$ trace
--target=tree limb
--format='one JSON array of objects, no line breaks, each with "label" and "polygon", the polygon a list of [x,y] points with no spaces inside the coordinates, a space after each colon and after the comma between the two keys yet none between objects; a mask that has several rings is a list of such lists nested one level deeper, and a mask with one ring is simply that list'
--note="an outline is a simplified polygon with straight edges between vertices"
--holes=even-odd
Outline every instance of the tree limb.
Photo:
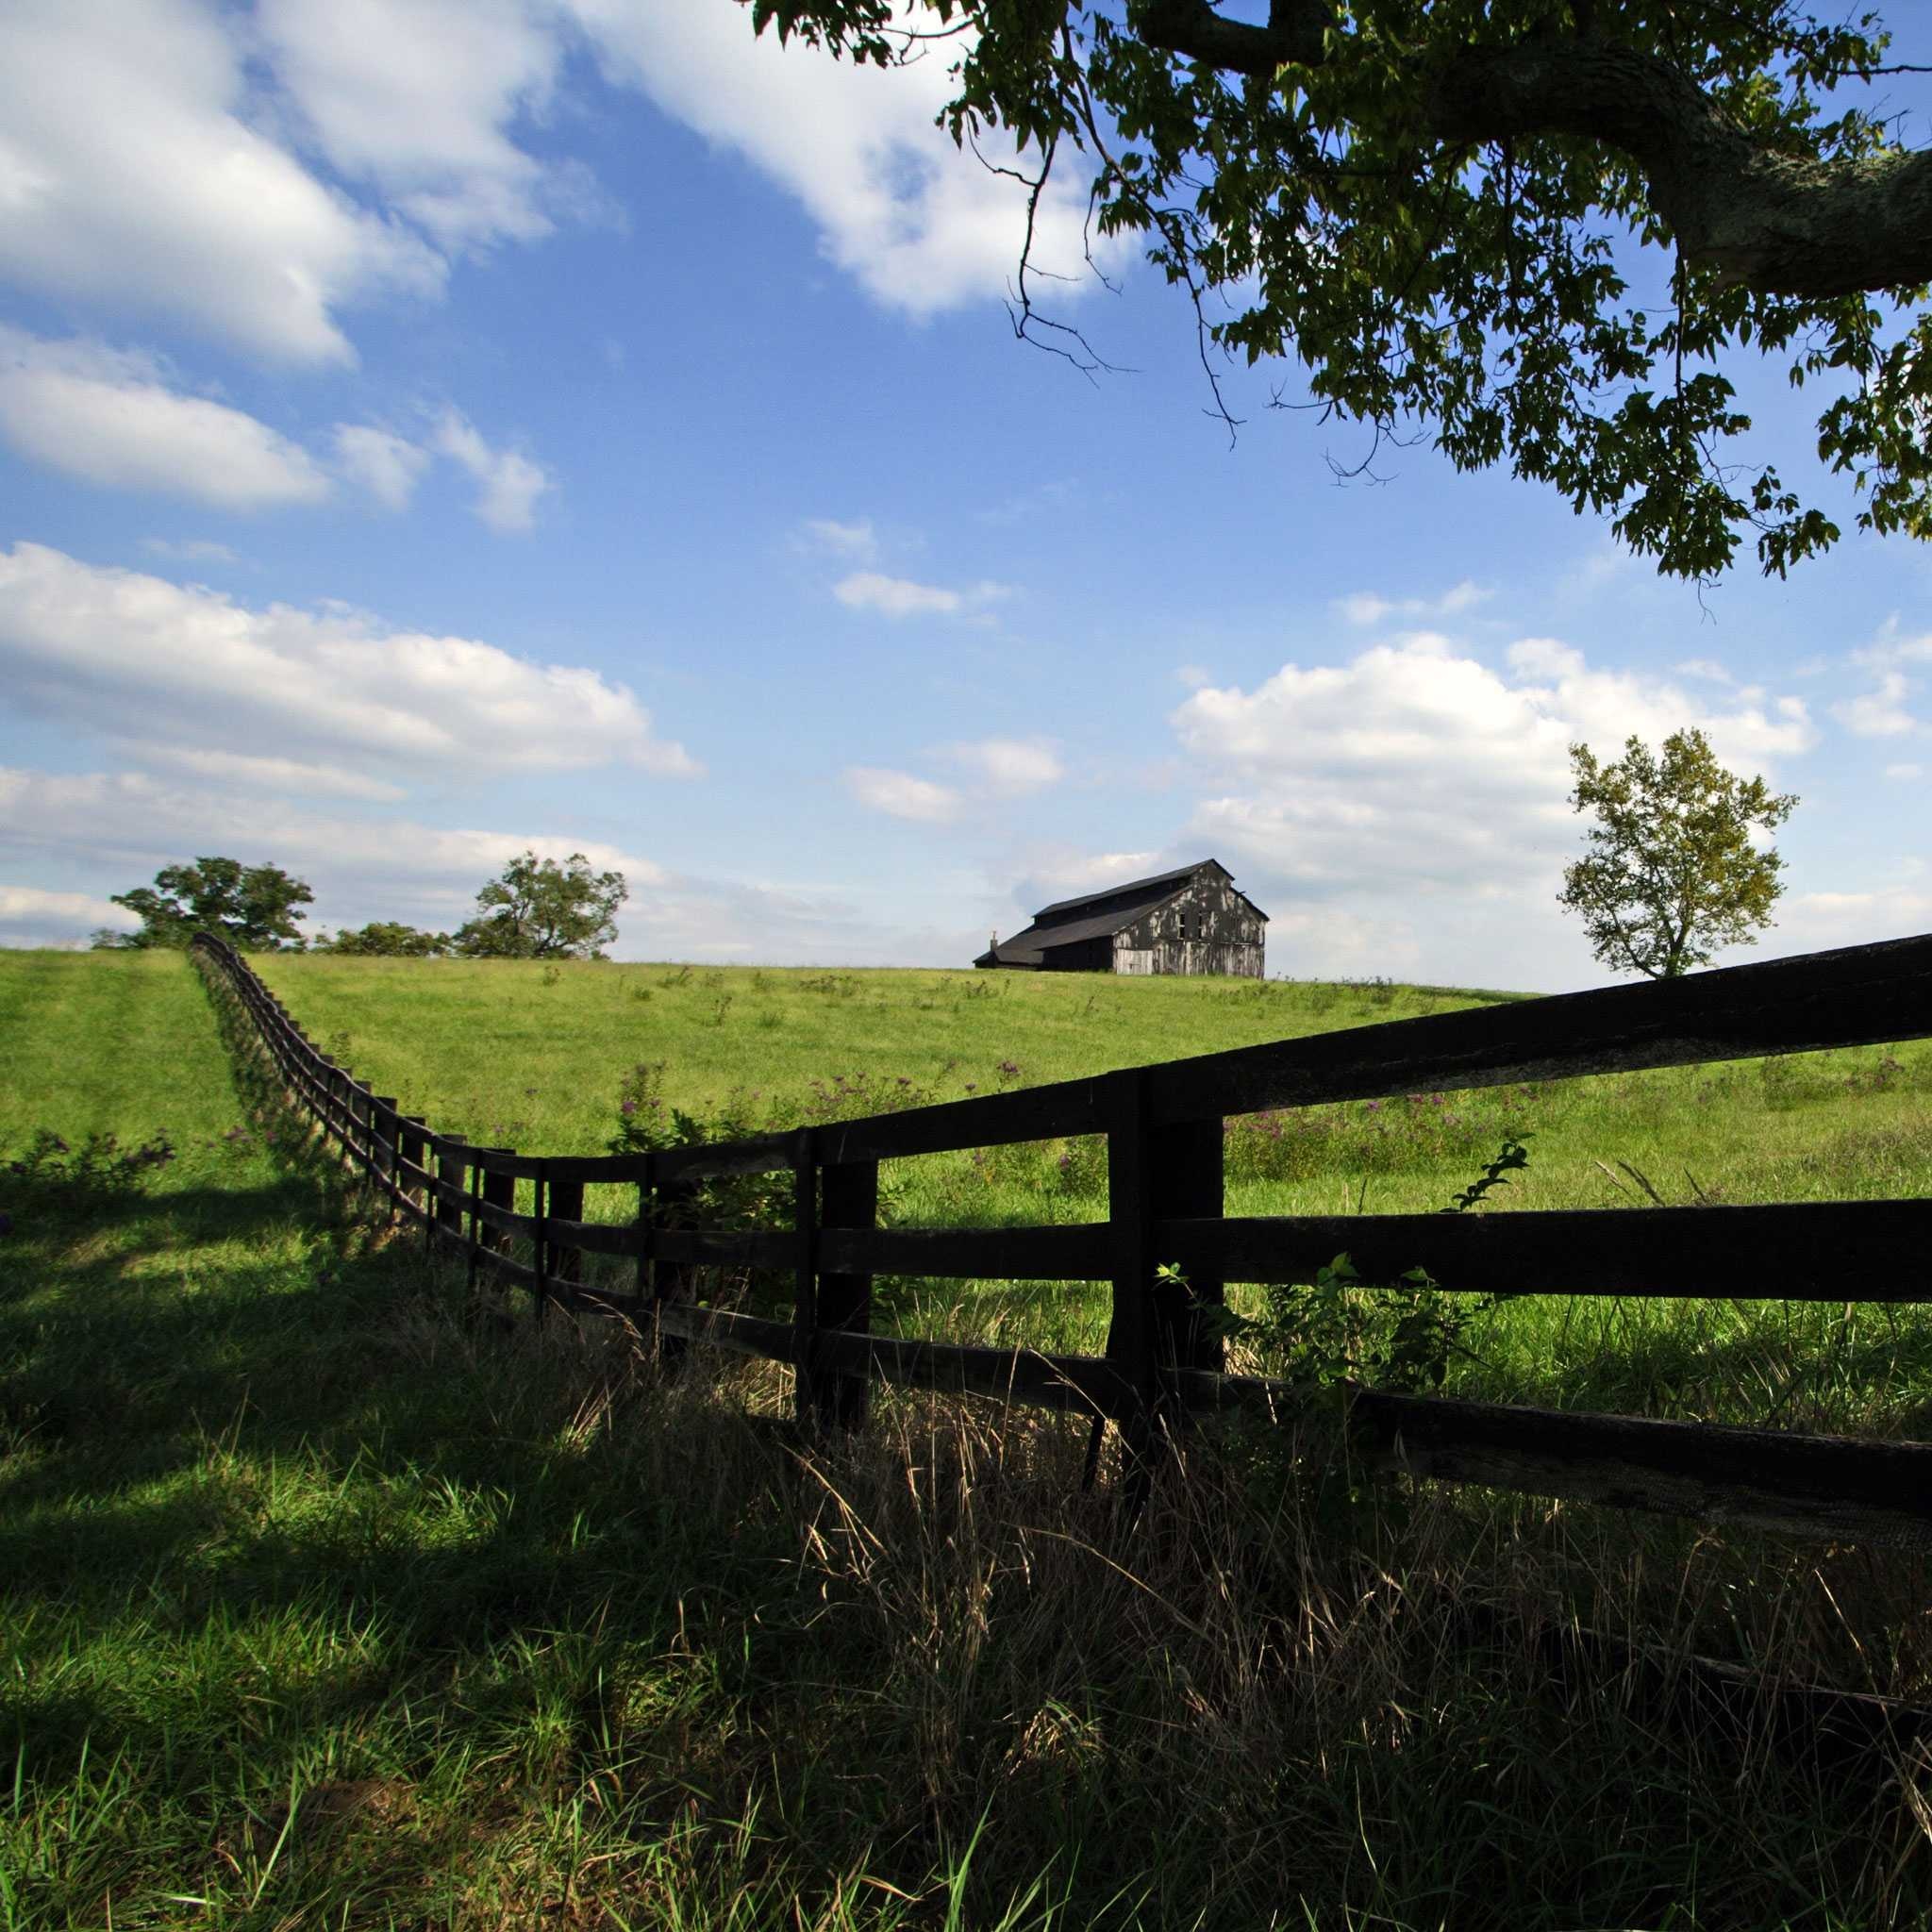
[{"label": "tree limb", "polygon": [[1823,162],[1775,153],[1740,126],[1686,75],[1667,61],[1599,37],[1460,49],[1435,75],[1425,108],[1430,132],[1441,140],[1493,140],[1554,134],[1601,142],[1629,157],[1644,173],[1655,209],[1672,227],[1685,258],[1766,292],[1818,300],[1932,280],[1932,153],[1890,154],[1855,161]]},{"label": "tree limb", "polygon": [[[1441,142],[1475,143],[1552,135],[1598,142],[1627,156],[1644,173],[1653,206],[1674,232],[1684,258],[1766,293],[1818,300],[1932,282],[1932,151],[1824,162],[1777,153],[1740,125],[1681,69],[1658,57],[1590,31],[1579,36],[1541,35],[1509,44],[1459,48],[1424,76],[1424,131]],[[1151,0],[1133,19],[1143,43],[1220,71],[1269,79],[1284,65],[1320,66],[1334,11],[1325,0],[1273,0],[1266,26],[1224,19],[1205,0]]]},{"label": "tree limb", "polygon": [[1178,54],[1217,70],[1269,79],[1282,64],[1318,65],[1324,60],[1324,31],[1334,24],[1335,8],[1324,0],[1271,0],[1269,21],[1265,26],[1224,19],[1204,0],[1149,0],[1134,20],[1134,30],[1144,44],[1158,51]]}]

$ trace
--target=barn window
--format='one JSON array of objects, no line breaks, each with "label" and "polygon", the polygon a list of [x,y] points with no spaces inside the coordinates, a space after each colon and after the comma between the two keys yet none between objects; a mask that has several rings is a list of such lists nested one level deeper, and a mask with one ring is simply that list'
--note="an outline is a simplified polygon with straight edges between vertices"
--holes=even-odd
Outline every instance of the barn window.
[{"label": "barn window", "polygon": [[1190,915],[1184,910],[1180,916],[1180,937],[1183,942],[1188,941],[1192,936],[1191,931]]}]

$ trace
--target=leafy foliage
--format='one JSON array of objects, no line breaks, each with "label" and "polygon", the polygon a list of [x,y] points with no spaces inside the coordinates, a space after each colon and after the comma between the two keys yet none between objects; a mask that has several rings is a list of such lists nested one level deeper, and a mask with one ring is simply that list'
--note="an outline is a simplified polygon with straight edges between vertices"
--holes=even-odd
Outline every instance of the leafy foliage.
[{"label": "leafy foliage", "polygon": [[154,885],[109,896],[113,902],[136,913],[143,924],[131,936],[104,928],[92,937],[95,949],[136,949],[186,946],[197,931],[214,932],[241,950],[301,949],[306,942],[297,924],[306,916],[295,908],[313,902],[310,887],[272,864],[245,867],[230,858],[206,858],[164,868],[156,874]]},{"label": "leafy foliage", "polygon": [[360,927],[340,930],[327,941],[319,941],[316,949],[354,957],[426,958],[446,956],[455,944],[448,934],[419,929],[403,923],[391,921],[371,921]]},{"label": "leafy foliage", "polygon": [[456,952],[470,957],[511,958],[605,958],[603,949],[615,938],[615,911],[628,895],[625,874],[615,871],[593,873],[584,853],[573,853],[562,864],[526,850],[477,892],[478,914],[460,928],[454,941]]},{"label": "leafy foliage", "polygon": [[[1498,1296],[1446,1295],[1423,1267],[1409,1269],[1391,1284],[1365,1282],[1346,1252],[1317,1270],[1312,1282],[1272,1284],[1266,1288],[1264,1312],[1252,1318],[1228,1310],[1217,1311],[1220,1331],[1257,1348],[1267,1372],[1304,1391],[1323,1391],[1356,1384],[1402,1392],[1439,1389],[1468,1327],[1496,1305]],[[1471,1212],[1529,1162],[1525,1141],[1512,1134],[1476,1179],[1457,1195],[1444,1213]]]},{"label": "leafy foliage", "polygon": [[1754,847],[1752,829],[1774,830],[1799,803],[1794,795],[1770,793],[1760,776],[1744,781],[1719,764],[1701,730],[1688,729],[1667,737],[1658,757],[1632,735],[1621,760],[1603,766],[1584,743],[1571,746],[1576,811],[1595,814],[1584,858],[1568,866],[1559,903],[1581,915],[1595,955],[1607,966],[1657,978],[1674,977],[1709,962],[1718,947],[1753,943],[1781,891],[1782,861],[1774,850]]},{"label": "leafy foliage", "polygon": [[[945,124],[962,145],[1014,142],[1036,207],[1055,169],[1090,168],[1092,232],[1139,238],[1150,260],[1194,303],[1204,358],[1294,358],[1319,416],[1368,426],[1367,468],[1382,440],[1426,434],[1461,470],[1504,466],[1596,514],[1664,571],[1706,579],[1729,567],[1744,536],[1774,574],[1837,541],[1840,527],[1767,462],[1734,453],[1753,422],[1739,401],[1735,366],[1755,355],[1780,359],[1793,386],[1827,385],[1816,421],[1820,459],[1863,491],[1859,528],[1932,535],[1932,343],[1916,167],[1873,108],[1835,104],[1836,90],[1883,72],[1888,35],[1869,9],[1822,17],[1787,0],[1273,0],[1265,26],[1185,0],[752,0],[753,25],[884,67],[933,57],[936,40],[957,51]],[[1026,259],[1017,277],[1016,328],[1091,368],[1098,360],[1075,332],[1036,311]]]}]

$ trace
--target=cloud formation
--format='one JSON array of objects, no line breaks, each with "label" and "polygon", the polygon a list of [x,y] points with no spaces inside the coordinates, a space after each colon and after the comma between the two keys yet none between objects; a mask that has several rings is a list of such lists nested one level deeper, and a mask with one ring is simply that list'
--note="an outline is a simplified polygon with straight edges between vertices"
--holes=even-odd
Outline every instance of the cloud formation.
[{"label": "cloud formation", "polygon": [[846,767],[841,776],[848,791],[861,805],[893,817],[925,823],[945,823],[956,817],[963,801],[955,790],[898,770],[866,766]]},{"label": "cloud formation", "polygon": [[876,555],[878,544],[874,527],[870,518],[848,523],[824,518],[806,519],[800,527],[799,540],[802,547],[860,561],[869,561]]},{"label": "cloud formation", "polygon": [[94,930],[133,931],[141,923],[136,916],[106,897],[79,892],[0,884],[0,944],[11,946],[81,946]]},{"label": "cloud formation", "polygon": [[231,511],[251,511],[321,502],[330,494],[330,479],[306,450],[242,410],[171,388],[155,358],[81,341],[47,341],[0,325],[0,434],[22,454],[46,466],[102,487],[180,496]]},{"label": "cloud formation", "polygon": [[428,452],[394,432],[370,425],[338,424],[331,434],[335,458],[339,470],[392,512],[406,509],[430,459]]},{"label": "cloud formation", "polygon": [[555,487],[553,478],[541,466],[517,451],[491,447],[462,413],[452,408],[442,411],[433,433],[434,447],[464,468],[480,487],[474,512],[485,524],[501,534],[525,534],[534,527],[536,501]]},{"label": "cloud formation", "polygon": [[264,51],[284,93],[302,145],[319,154],[341,176],[375,189],[388,205],[447,250],[541,239],[554,228],[553,210],[585,199],[577,172],[541,161],[515,142],[509,130],[521,120],[541,114],[552,96],[567,47],[547,8],[500,0],[258,0],[257,22]]},{"label": "cloud formation", "polygon": [[322,364],[355,360],[337,311],[390,290],[432,295],[442,287],[443,260],[408,227],[358,208],[307,171],[248,111],[249,81],[229,18],[188,0],[117,0],[109,31],[97,9],[63,0],[10,0],[0,24],[0,274],[55,296],[167,314],[271,361]]},{"label": "cloud formation", "polygon": [[257,609],[204,587],[181,587],[142,573],[90,565],[55,550],[24,542],[0,555],[0,664],[20,703],[96,731],[205,754],[228,753],[236,742],[275,746],[276,756],[395,782],[443,770],[566,771],[623,762],[663,776],[691,776],[699,769],[681,745],[658,736],[649,714],[629,690],[587,668],[528,662],[482,641],[387,629],[372,617],[336,607],[310,612],[279,604]]},{"label": "cloud formation", "polygon": [[1461,615],[1491,597],[1492,591],[1466,578],[1434,598],[1412,597],[1392,599],[1372,592],[1357,592],[1333,600],[1332,607],[1351,625],[1363,627],[1378,625],[1391,618],[1400,618],[1410,623],[1438,621]]},{"label": "cloud formation", "polygon": [[[1816,737],[1802,701],[1721,691],[1717,704],[1647,675],[1593,669],[1576,650],[1552,640],[1522,640],[1492,668],[1434,633],[1420,633],[1328,666],[1289,663],[1252,690],[1203,688],[1172,714],[1176,736],[1203,791],[1178,842],[1190,857],[1213,852],[1243,876],[1266,909],[1290,908],[1318,958],[1331,958],[1347,933],[1389,947],[1387,972],[1411,958],[1436,976],[1453,973],[1460,951],[1491,947],[1500,922],[1520,932],[1524,985],[1574,979],[1579,941],[1561,925],[1554,901],[1561,865],[1577,844],[1567,747],[1579,740],[1610,756],[1634,733],[1654,745],[1685,724],[1703,727],[1724,762],[1751,771],[1809,748]],[[1273,931],[1271,960],[1282,966],[1291,925]]]},{"label": "cloud formation", "polygon": [[835,597],[848,608],[872,611],[894,620],[919,616],[960,616],[979,611],[1011,594],[1008,587],[985,579],[964,591],[890,576],[874,571],[853,572],[832,587]]},{"label": "cloud formation", "polygon": [[1061,780],[1065,769],[1052,741],[1041,736],[1023,739],[997,736],[946,746],[942,755],[970,775],[978,790],[994,797],[1007,798],[1027,795]]},{"label": "cloud formation", "polygon": [[[1025,191],[951,142],[933,123],[953,90],[944,50],[891,74],[837,60],[798,42],[781,49],[774,31],[754,40],[744,8],[634,5],[631,0],[563,0],[613,80],[640,91],[709,140],[741,154],[802,203],[820,229],[824,253],[879,303],[918,317],[974,301],[1005,297],[1015,274],[1025,231]],[[1076,168],[1057,172],[1037,213],[1035,259],[1047,270],[1081,278],[1087,185]],[[1119,258],[1120,243],[1096,242],[1105,263]],[[987,143],[990,159],[1000,159],[996,142]]]}]

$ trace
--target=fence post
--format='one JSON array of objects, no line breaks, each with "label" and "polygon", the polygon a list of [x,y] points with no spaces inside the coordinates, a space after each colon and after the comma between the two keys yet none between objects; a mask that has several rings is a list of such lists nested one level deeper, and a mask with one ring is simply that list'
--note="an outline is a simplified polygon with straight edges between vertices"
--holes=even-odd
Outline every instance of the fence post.
[{"label": "fence post", "polygon": [[[823,1227],[873,1229],[877,1224],[878,1163],[874,1160],[835,1164],[821,1169]],[[819,1275],[817,1317],[820,1327],[862,1334],[870,1333],[873,1287],[872,1274],[835,1273]],[[819,1376],[816,1394],[820,1425],[852,1428],[863,1425],[868,1413],[870,1375],[864,1372]]]},{"label": "fence post", "polygon": [[[481,1199],[488,1205],[515,1211],[516,1177],[512,1174],[495,1173],[481,1169]],[[511,1240],[509,1233],[488,1228],[480,1234],[481,1246],[490,1253],[507,1253]],[[501,1147],[486,1150],[491,1153],[514,1155],[515,1148]]]},{"label": "fence post", "polygon": [[532,1259],[536,1277],[534,1291],[536,1318],[541,1322],[545,1313],[548,1297],[548,1264],[549,1245],[548,1224],[549,1193],[546,1159],[539,1158],[537,1174],[532,1178],[532,1208],[534,1221]]},{"label": "fence post", "polygon": [[[584,1217],[584,1184],[581,1180],[546,1181],[545,1213],[548,1219],[580,1223]],[[583,1279],[582,1251],[565,1241],[554,1255],[546,1223],[546,1258],[553,1279],[562,1286],[565,1306],[575,1305],[574,1287]]]},{"label": "fence post", "polygon": [[400,1153],[398,1128],[397,1096],[373,1096],[372,1103],[372,1167],[389,1199],[389,1218],[392,1224],[397,1216],[397,1164]]},{"label": "fence post", "polygon": [[[425,1223],[425,1244],[433,1246],[435,1233],[440,1229],[454,1238],[460,1238],[463,1223],[463,1208],[459,1200],[450,1200],[439,1192],[435,1202],[433,1214]],[[444,1185],[460,1190],[464,1184],[465,1165],[461,1156],[440,1151],[437,1158],[437,1178]]]},{"label": "fence post", "polygon": [[425,1208],[427,1190],[424,1184],[408,1177],[402,1172],[406,1165],[427,1170],[427,1142],[422,1134],[406,1131],[410,1128],[423,1128],[426,1124],[424,1116],[398,1116],[396,1126],[396,1178],[403,1199],[418,1209]]},{"label": "fence post", "polygon": [[642,1169],[638,1181],[638,1196],[635,1227],[636,1251],[634,1287],[641,1316],[648,1305],[655,1314],[655,1222],[654,1208],[656,1155],[648,1151],[642,1155]]},{"label": "fence post", "polygon": [[467,1307],[474,1317],[475,1291],[477,1283],[481,1220],[477,1203],[483,1198],[482,1186],[484,1174],[480,1166],[472,1165],[469,1170],[468,1192],[469,1196],[467,1257]]},{"label": "fence post", "polygon": [[[1101,1107],[1108,1124],[1112,1309],[1106,1350],[1118,1388],[1116,1414],[1131,1471],[1130,1511],[1142,1500],[1159,1391],[1154,1298],[1153,1195],[1150,1180],[1154,1141],[1145,1119],[1143,1071],[1131,1068],[1107,1076]],[[1094,1481],[1107,1417],[1096,1415],[1091,1431],[1083,1484],[1090,1488]]]},{"label": "fence post", "polygon": [[818,1220],[818,1170],[814,1129],[808,1127],[797,1130],[793,1146],[794,1280],[793,1356],[795,1411],[797,1423],[809,1425],[816,1418],[815,1376],[812,1360],[819,1320],[816,1260]]},{"label": "fence post", "polygon": [[658,1235],[674,1226],[677,1217],[699,1190],[700,1183],[688,1179],[658,1183],[656,1178],[656,1157],[652,1155],[650,1203],[650,1283],[660,1368],[669,1373],[680,1366],[690,1349],[687,1338],[664,1333],[661,1317],[665,1306],[691,1301],[692,1264],[664,1261],[657,1257]]},{"label": "fence post", "polygon": [[[1151,1135],[1148,1180],[1152,1199],[1150,1219],[1218,1219],[1224,1214],[1224,1122],[1218,1117],[1157,1128]],[[1174,1366],[1220,1373],[1224,1363],[1224,1345],[1218,1324],[1204,1314],[1225,1304],[1224,1278],[1196,1272],[1183,1285],[1156,1283],[1153,1293],[1157,1360],[1162,1371]]]}]

